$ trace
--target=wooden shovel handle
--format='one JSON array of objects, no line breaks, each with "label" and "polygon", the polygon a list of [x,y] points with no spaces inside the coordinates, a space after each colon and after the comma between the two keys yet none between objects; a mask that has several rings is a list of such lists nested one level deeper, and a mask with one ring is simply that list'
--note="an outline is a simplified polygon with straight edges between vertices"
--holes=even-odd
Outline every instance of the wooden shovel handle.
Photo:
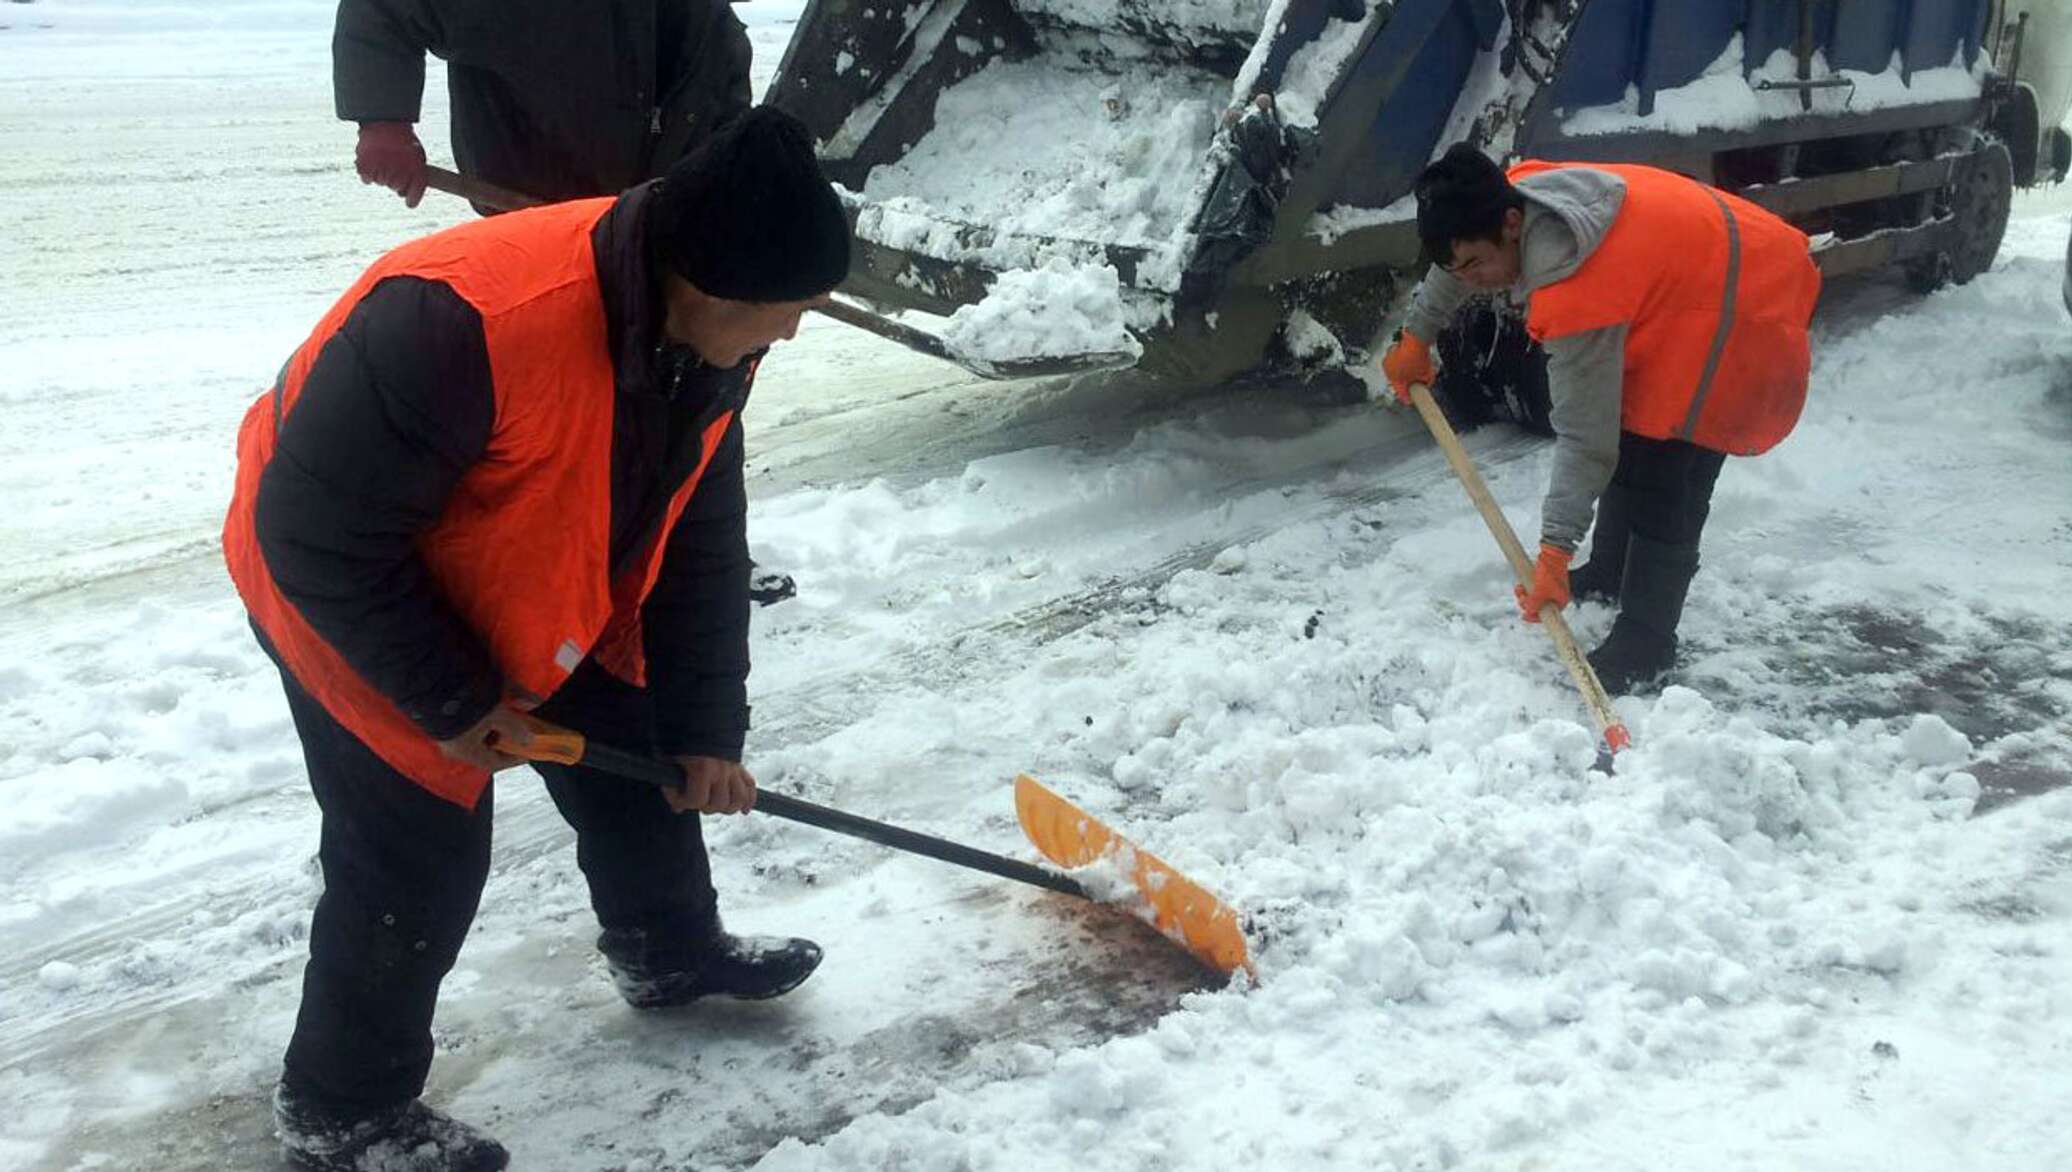
[{"label": "wooden shovel handle", "polygon": [[[1509,562],[1519,585],[1530,590],[1535,566],[1426,386],[1414,383],[1408,388],[1411,400]],[[1578,646],[1559,605],[1550,602],[1541,607],[1540,620],[1580,692],[1607,747],[1615,753],[1630,745],[1630,737],[1597,676]]]},{"label": "wooden shovel handle", "polygon": [[539,205],[542,201],[473,177],[434,165],[426,167],[427,187],[466,199],[475,204],[503,211],[512,211]]}]

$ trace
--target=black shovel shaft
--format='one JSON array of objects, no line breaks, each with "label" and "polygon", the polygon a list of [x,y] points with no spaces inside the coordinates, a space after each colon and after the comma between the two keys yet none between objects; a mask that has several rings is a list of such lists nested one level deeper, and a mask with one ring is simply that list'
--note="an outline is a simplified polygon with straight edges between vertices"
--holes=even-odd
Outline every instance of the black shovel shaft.
[{"label": "black shovel shaft", "polygon": [[[1091,899],[1084,887],[1069,877],[1017,860],[759,788],[754,810],[930,858],[1069,895]],[[672,789],[682,783],[683,775],[673,763],[586,740],[582,764],[628,778]]]}]

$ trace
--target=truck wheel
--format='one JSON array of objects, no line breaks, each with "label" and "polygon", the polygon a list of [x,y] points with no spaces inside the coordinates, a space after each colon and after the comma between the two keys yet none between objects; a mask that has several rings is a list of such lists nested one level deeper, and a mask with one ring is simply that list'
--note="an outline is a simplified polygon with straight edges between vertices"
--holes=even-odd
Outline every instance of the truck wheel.
[{"label": "truck wheel", "polygon": [[1966,161],[1953,184],[1939,195],[1937,211],[1952,218],[1942,250],[1907,264],[1908,281],[1917,291],[1928,292],[1947,284],[1965,284],[1988,268],[1996,257],[2009,220],[2013,187],[2011,155],[2004,143],[1990,142]]}]

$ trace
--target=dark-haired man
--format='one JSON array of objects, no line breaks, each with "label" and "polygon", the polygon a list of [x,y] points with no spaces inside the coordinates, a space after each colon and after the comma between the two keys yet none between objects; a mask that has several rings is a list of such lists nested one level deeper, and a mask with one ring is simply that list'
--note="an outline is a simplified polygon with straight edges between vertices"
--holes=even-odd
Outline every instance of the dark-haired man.
[{"label": "dark-haired man", "polygon": [[[1803,233],[1760,207],[1671,172],[1642,166],[1521,162],[1506,172],[1470,145],[1460,143],[1425,171],[1417,183],[1419,233],[1432,266],[1413,301],[1401,335],[1384,359],[1383,368],[1398,397],[1434,377],[1430,343],[1472,293],[1503,291],[1524,301],[1528,331],[1546,350],[1556,447],[1533,585],[1516,591],[1527,622],[1549,601],[1565,605],[1574,594],[1614,601],[1621,609],[1609,637],[1588,657],[1608,690],[1622,693],[1649,682],[1673,665],[1684,599],[1699,562],[1699,540],[1725,455],[1759,455],[1789,434],[1804,403],[1810,367],[1808,325],[1821,284]],[[1597,511],[1590,561],[1570,576],[1568,564],[1590,525]]]},{"label": "dark-haired man", "polygon": [[504,751],[528,739],[524,711],[677,761],[684,785],[668,794],[579,768],[536,765],[577,839],[577,854],[602,931],[598,944],[623,998],[642,1010],[708,997],[772,998],[806,980],[821,958],[811,941],[736,937],[721,928],[698,816],[751,808],[756,784],[740,763],[748,718],[748,575],[741,415],[759,357],[847,275],[850,237],[840,204],[797,120],[765,107],[740,116],[658,180],[612,198],[571,201],[467,224],[406,244],[377,261],[326,315],[246,416],[224,542],[228,565],[263,646],[278,664],[322,818],[323,893],[313,917],[303,999],[275,1102],[276,1126],[288,1155],[304,1168],[436,1171],[501,1169],[508,1158],[495,1141],[419,1102],[431,1060],[433,1003],[473,918],[489,866],[492,772],[518,762]]}]

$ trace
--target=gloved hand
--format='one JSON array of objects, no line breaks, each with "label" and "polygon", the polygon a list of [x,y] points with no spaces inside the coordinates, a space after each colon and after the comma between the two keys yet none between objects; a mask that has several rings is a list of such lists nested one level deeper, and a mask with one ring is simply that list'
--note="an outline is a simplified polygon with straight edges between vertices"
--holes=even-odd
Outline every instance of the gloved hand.
[{"label": "gloved hand", "polygon": [[1550,544],[1543,544],[1536,562],[1533,582],[1530,589],[1514,586],[1514,594],[1528,623],[1540,623],[1540,611],[1549,601],[1564,608],[1572,601],[1568,572],[1573,553]]},{"label": "gloved hand", "polygon": [[684,783],[678,787],[664,790],[663,795],[670,808],[677,813],[694,812],[713,814],[744,813],[753,808],[757,792],[755,780],[749,772],[738,763],[705,756],[679,756],[674,758],[684,773]]},{"label": "gloved hand", "polygon": [[1409,388],[1412,383],[1421,383],[1428,386],[1436,379],[1436,369],[1427,343],[1405,329],[1383,357],[1382,368],[1398,401],[1406,406],[1411,404]]},{"label": "gloved hand", "polygon": [[355,155],[356,170],[363,183],[384,185],[403,197],[407,207],[416,208],[427,188],[426,154],[411,124],[402,122],[369,122],[361,123]]}]

